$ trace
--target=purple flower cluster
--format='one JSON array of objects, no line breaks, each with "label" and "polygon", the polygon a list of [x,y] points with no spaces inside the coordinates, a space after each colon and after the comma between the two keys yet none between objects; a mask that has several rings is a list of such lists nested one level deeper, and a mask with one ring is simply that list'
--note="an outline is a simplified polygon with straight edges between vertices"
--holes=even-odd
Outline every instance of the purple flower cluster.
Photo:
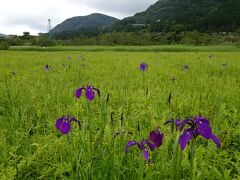
[{"label": "purple flower cluster", "polygon": [[131,140],[129,141],[128,142],[125,147],[125,152],[128,152],[129,148],[134,146],[137,145],[138,147],[142,152],[142,154],[145,160],[149,162],[150,162],[149,153],[148,149],[151,149],[149,150],[153,151],[157,148],[158,148],[162,145],[163,141],[164,134],[162,133],[157,129],[149,133],[149,139],[147,140],[143,140],[139,142]]},{"label": "purple flower cluster", "polygon": [[82,91],[85,91],[85,95],[88,100],[91,101],[95,98],[95,93],[96,91],[98,95],[100,98],[100,90],[96,88],[93,86],[88,86],[84,87],[84,86],[82,87],[77,89],[75,93],[76,98],[80,99],[79,98],[81,97],[82,93]]},{"label": "purple flower cluster", "polygon": [[139,69],[142,71],[146,71],[148,69],[148,65],[145,63],[141,63]]},{"label": "purple flower cluster", "polygon": [[45,71],[49,72],[50,71],[50,67],[47,63],[44,67]]},{"label": "purple flower cluster", "polygon": [[80,126],[80,121],[75,118],[76,117],[72,117],[69,115],[65,116],[64,114],[63,116],[57,119],[55,123],[55,127],[63,134],[68,134],[70,132],[71,126],[71,122],[75,122],[76,123]]},{"label": "purple flower cluster", "polygon": [[[184,150],[187,144],[190,140],[195,139],[199,136],[202,136],[203,138],[212,140],[218,147],[221,147],[221,143],[217,136],[212,133],[212,129],[209,120],[203,117],[199,116],[195,116],[194,118],[188,118],[183,120],[179,119],[172,119],[165,122],[164,124],[168,124],[171,123],[175,125],[176,131],[181,132],[183,131],[179,138],[179,144],[181,149]],[[129,148],[136,146],[140,150],[143,157],[150,164],[150,152],[160,147],[163,143],[164,134],[157,128],[149,133],[148,138],[141,141],[129,140],[125,146],[125,153],[129,152]],[[81,122],[74,117],[68,115],[64,115],[57,119],[55,123],[55,127],[63,134],[67,134],[71,131],[72,122],[77,123],[79,127]],[[93,101],[96,93],[100,98],[100,90],[90,85],[86,85],[88,86],[83,86],[75,90],[75,96],[78,100],[82,96],[83,90],[88,101]],[[144,72],[149,68],[146,63],[141,63],[139,69]],[[170,91],[168,99],[169,108],[172,100],[172,95]],[[45,70],[48,71],[50,70],[49,64],[45,65]],[[189,69],[188,65],[184,65],[184,69]],[[109,99],[109,95],[107,96],[107,103]],[[122,113],[121,120],[124,118]],[[69,57],[67,58],[70,60],[73,58]],[[138,124],[138,129],[140,132],[140,128]],[[112,113],[111,118],[112,120]]]},{"label": "purple flower cluster", "polygon": [[[178,131],[182,131],[183,129],[183,134],[180,136],[179,141],[180,146],[182,150],[184,150],[188,142],[192,139],[198,138],[196,137],[199,136],[199,135],[206,139],[210,139],[219,147],[221,147],[221,143],[217,136],[212,133],[212,129],[208,120],[203,117],[199,116],[195,116],[193,119],[189,119],[181,120],[179,119],[166,121],[165,124],[171,123],[175,124],[176,128]],[[188,126],[186,129],[185,126]]]}]

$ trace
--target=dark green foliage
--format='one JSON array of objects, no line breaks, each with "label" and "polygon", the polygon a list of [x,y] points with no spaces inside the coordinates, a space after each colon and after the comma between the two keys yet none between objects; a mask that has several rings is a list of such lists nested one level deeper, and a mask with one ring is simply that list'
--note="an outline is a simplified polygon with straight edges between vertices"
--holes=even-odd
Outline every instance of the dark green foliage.
[{"label": "dark green foliage", "polygon": [[[240,41],[240,37],[237,33],[224,35],[222,34],[214,34],[202,33],[196,30],[191,32],[180,32],[180,30],[176,32],[172,31],[160,33],[152,32],[116,32],[100,33],[96,36],[72,36],[69,34],[61,34],[64,36],[59,36],[62,40],[57,41],[62,45],[155,45],[178,44],[182,44],[203,45],[226,44],[238,44]],[[181,24],[178,28],[176,25],[177,28],[181,29]]]},{"label": "dark green foliage", "polygon": [[23,45],[24,43],[24,41],[22,37],[18,36],[10,36],[7,38],[10,45],[13,46]]},{"label": "dark green foliage", "polygon": [[221,33],[216,33],[212,34],[206,33],[202,33],[196,30],[191,32],[181,32],[182,25],[178,25],[173,26],[179,31],[172,31],[160,32],[162,33],[144,31],[140,32],[139,31],[133,32],[108,32],[102,33],[99,31],[92,29],[92,31],[85,30],[86,34],[81,36],[76,33],[75,34],[69,33],[60,33],[55,36],[59,39],[51,38],[47,35],[33,36],[29,36],[27,39],[23,36],[10,36],[4,40],[11,46],[19,46],[23,45],[28,46],[45,46],[43,47],[58,45],[113,45],[161,45],[176,44],[199,45],[215,45],[226,44],[239,45],[240,41],[240,34],[237,30],[235,33],[229,33],[225,34]]},{"label": "dark green foliage", "polygon": [[112,28],[118,31],[119,30],[133,30],[129,27],[135,24],[146,24],[149,28],[150,31],[158,32],[177,31],[192,31],[196,29],[203,32],[232,32],[240,27],[240,15],[239,11],[240,7],[240,0],[161,0],[156,3],[148,8],[146,11],[138,13],[132,17],[126,18],[123,20],[116,23]]},{"label": "dark green foliage", "polygon": [[47,46],[51,46],[55,45],[54,41],[51,39],[46,35],[42,35],[38,37],[37,41],[37,45],[45,47]]},{"label": "dark green foliage", "polygon": [[210,12],[208,16],[205,21],[209,31],[231,32],[233,32],[234,31],[240,27],[240,1],[238,0],[230,0],[225,3],[221,5],[214,11]]},{"label": "dark green foliage", "polygon": [[65,31],[59,32],[52,34],[50,32],[49,36],[55,39],[62,39],[60,40],[72,39],[76,37],[92,37],[96,36],[100,34],[101,30],[97,28],[81,28],[81,29],[74,31]]},{"label": "dark green foliage", "polygon": [[0,50],[5,50],[9,49],[9,44],[7,40],[3,38],[0,38]]},{"label": "dark green foliage", "polygon": [[30,33],[31,32],[23,32],[23,34],[22,38],[28,40],[31,38]]}]

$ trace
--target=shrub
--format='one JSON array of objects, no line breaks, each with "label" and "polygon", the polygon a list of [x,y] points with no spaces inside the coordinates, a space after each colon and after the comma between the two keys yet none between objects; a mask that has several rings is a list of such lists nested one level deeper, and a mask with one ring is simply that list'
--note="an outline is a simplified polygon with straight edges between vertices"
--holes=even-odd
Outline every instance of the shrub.
[{"label": "shrub", "polygon": [[5,50],[9,49],[9,44],[7,40],[5,39],[0,39],[0,50]]}]

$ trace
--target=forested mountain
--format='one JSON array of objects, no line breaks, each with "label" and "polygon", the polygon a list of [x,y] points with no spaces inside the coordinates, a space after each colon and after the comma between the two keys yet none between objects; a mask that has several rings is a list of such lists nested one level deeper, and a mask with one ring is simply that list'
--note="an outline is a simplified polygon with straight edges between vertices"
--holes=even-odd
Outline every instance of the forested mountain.
[{"label": "forested mountain", "polygon": [[158,31],[162,32],[167,31],[188,31],[197,30],[206,32],[208,31],[215,32],[230,31],[234,31],[240,27],[240,0],[160,0],[146,10],[146,11],[138,13],[131,17],[126,18],[121,21],[117,22],[112,28],[118,31],[131,31],[135,29],[145,29],[146,25],[150,31]]},{"label": "forested mountain", "polygon": [[210,29],[208,30],[215,31],[225,31],[229,32],[237,30],[240,30],[240,0],[229,0],[221,4],[218,8],[213,11],[210,12],[204,22],[204,25]]},{"label": "forested mountain", "polygon": [[49,33],[52,36],[59,36],[57,35],[66,36],[73,36],[79,34],[89,35],[93,35],[107,27],[111,26],[114,22],[118,21],[118,19],[113,17],[102,14],[96,13],[85,16],[80,16],[71,18],[66,20],[52,29]]}]

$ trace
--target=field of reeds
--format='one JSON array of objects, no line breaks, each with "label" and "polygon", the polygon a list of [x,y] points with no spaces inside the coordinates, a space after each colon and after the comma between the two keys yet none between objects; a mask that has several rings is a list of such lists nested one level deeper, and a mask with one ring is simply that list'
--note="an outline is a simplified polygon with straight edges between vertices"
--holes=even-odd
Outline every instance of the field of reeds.
[{"label": "field of reeds", "polygon": [[[126,179],[227,179],[240,179],[240,52],[196,52],[163,52],[147,51],[143,52],[111,51],[59,51],[55,52],[43,51],[0,51],[0,179]],[[179,144],[179,138],[190,129],[193,133],[188,140],[184,149]],[[220,142],[213,141],[211,137],[207,137],[207,131],[216,136]],[[185,126],[178,126],[175,119],[179,119]],[[195,122],[196,117],[202,117],[203,121]],[[140,67],[141,62],[148,64],[144,68]],[[170,119],[173,123],[163,124]],[[154,132],[156,135],[153,139],[150,134]],[[202,126],[205,121],[209,122]]]},{"label": "field of reeds", "polygon": [[174,45],[161,45],[141,46],[51,46],[47,47],[35,46],[14,46],[10,47],[10,50],[17,51],[86,51],[90,52],[107,51],[114,51],[121,52],[125,51],[130,52],[197,52],[195,51],[202,52],[232,52],[240,52],[240,46],[234,45],[221,45],[203,46],[199,46],[183,45],[178,44]]}]

